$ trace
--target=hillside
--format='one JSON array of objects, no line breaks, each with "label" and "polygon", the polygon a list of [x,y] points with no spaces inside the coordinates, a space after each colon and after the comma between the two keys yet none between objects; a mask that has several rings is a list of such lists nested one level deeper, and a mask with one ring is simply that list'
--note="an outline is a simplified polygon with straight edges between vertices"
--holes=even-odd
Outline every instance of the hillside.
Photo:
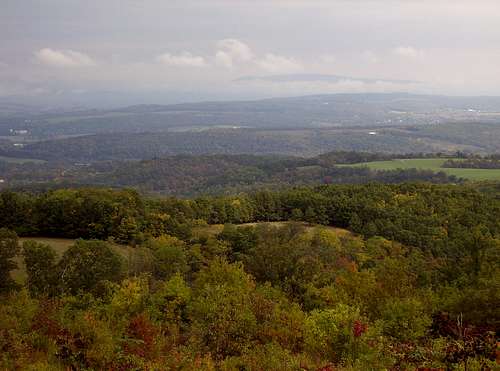
[{"label": "hillside", "polygon": [[147,159],[182,154],[200,155],[211,154],[244,154],[265,155],[274,154],[311,157],[330,151],[355,151],[397,153],[439,152],[452,153],[459,151],[473,153],[492,153],[500,151],[500,142],[496,139],[500,134],[500,125],[493,123],[457,123],[451,124],[398,127],[380,127],[284,130],[280,129],[216,129],[204,131],[149,133],[113,133],[83,136],[53,140],[28,142],[21,148],[8,141],[0,143],[0,155],[17,158],[30,158],[57,161],[80,162],[133,159]]},{"label": "hillside", "polygon": [[[331,152],[312,158],[273,156],[233,155],[212,155],[202,156],[182,155],[138,161],[111,161],[91,163],[79,163],[72,165],[46,163],[0,164],[0,175],[4,181],[0,186],[4,188],[18,188],[31,189],[58,188],[70,185],[87,186],[129,187],[148,193],[187,196],[206,194],[226,194],[259,189],[266,187],[274,189],[302,185],[354,183],[380,182],[385,183],[396,183],[404,181],[426,181],[436,183],[456,183],[462,180],[454,176],[448,176],[438,167],[415,169],[408,167],[402,170],[396,168],[385,171],[348,165],[338,166],[340,164],[353,164],[364,161],[391,160],[395,155],[378,153],[350,152]],[[475,171],[481,173],[485,179],[493,179],[498,171],[493,170]],[[454,169],[457,175],[469,173],[469,169]]]},{"label": "hillside", "polygon": [[92,110],[61,112],[47,112],[36,114],[22,112],[4,119],[0,116],[0,135],[7,135],[10,128],[29,129],[34,137],[49,137],[57,135],[75,135],[116,132],[137,132],[202,129],[217,127],[273,128],[277,129],[292,128],[312,129],[317,128],[360,126],[386,126],[434,124],[450,122],[497,122],[500,117],[500,97],[454,97],[407,94],[333,94],[248,101],[230,101],[190,103],[170,105],[141,105],[109,110]]},{"label": "hillside", "polygon": [[[144,198],[131,190],[65,189],[40,194],[0,192],[0,264],[0,336],[2,368],[11,369],[12,364],[56,369],[171,368],[184,364],[190,369],[238,369],[240,365],[253,365],[254,369],[265,369],[274,362],[276,370],[320,369],[355,364],[357,369],[388,369],[447,368],[496,369],[496,336],[500,326],[498,281],[500,240],[500,200],[497,189],[484,193],[464,185],[401,184],[395,185],[370,184],[295,188],[276,192],[264,191],[227,197],[202,197],[194,199]],[[468,343],[467,354],[456,344]]]}]

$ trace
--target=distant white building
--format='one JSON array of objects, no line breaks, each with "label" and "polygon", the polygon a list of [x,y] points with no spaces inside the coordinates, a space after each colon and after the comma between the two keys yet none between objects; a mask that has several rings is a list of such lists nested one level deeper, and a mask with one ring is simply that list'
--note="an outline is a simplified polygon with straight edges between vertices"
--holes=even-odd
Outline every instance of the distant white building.
[{"label": "distant white building", "polygon": [[26,135],[30,132],[28,130],[24,129],[10,129],[10,132],[14,135]]}]

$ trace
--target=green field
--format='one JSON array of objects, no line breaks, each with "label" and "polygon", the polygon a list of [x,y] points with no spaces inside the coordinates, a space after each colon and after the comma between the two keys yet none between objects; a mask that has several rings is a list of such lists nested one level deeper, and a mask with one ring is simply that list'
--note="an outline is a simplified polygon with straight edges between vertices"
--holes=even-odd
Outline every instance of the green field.
[{"label": "green field", "polygon": [[366,166],[375,170],[385,170],[408,169],[414,168],[419,169],[432,170],[437,172],[442,171],[450,175],[453,175],[462,178],[475,181],[490,180],[500,180],[500,169],[476,169],[454,168],[443,168],[441,167],[447,159],[439,158],[433,158],[427,159],[399,159],[387,161],[381,161],[353,164],[355,165],[342,165],[345,166]]},{"label": "green field", "polygon": [[23,158],[19,158],[11,157],[0,156],[0,162],[4,162],[17,164],[30,163],[45,163],[46,161],[38,159]]}]

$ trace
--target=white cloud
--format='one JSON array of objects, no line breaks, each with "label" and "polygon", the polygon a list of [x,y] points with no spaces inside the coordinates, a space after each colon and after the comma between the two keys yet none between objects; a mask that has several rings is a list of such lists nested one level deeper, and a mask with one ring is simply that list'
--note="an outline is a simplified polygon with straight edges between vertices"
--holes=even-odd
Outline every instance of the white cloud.
[{"label": "white cloud", "polygon": [[95,61],[90,57],[83,53],[71,50],[55,50],[48,48],[43,48],[35,53],[35,57],[36,57],[38,61],[49,66],[56,67],[87,67],[96,65]]},{"label": "white cloud", "polygon": [[168,66],[181,67],[204,67],[207,65],[204,58],[200,56],[195,56],[188,52],[184,52],[178,55],[174,55],[167,53],[165,53],[157,57],[157,61],[164,64]]},{"label": "white cloud", "polygon": [[229,53],[222,51],[218,51],[215,56],[215,60],[217,65],[223,67],[229,68],[233,67],[233,59]]},{"label": "white cloud", "polygon": [[259,67],[269,72],[274,73],[290,73],[299,71],[303,69],[303,67],[299,62],[294,59],[268,53],[265,57],[261,59],[256,62]]},{"label": "white cloud", "polygon": [[217,50],[215,57],[216,64],[220,66],[229,68],[233,66],[236,62],[248,62],[254,58],[254,54],[249,46],[242,42],[236,39],[225,39],[217,42]]},{"label": "white cloud", "polygon": [[423,51],[414,48],[409,46],[405,47],[401,46],[396,48],[393,51],[393,53],[399,56],[407,58],[418,58],[423,56]]}]

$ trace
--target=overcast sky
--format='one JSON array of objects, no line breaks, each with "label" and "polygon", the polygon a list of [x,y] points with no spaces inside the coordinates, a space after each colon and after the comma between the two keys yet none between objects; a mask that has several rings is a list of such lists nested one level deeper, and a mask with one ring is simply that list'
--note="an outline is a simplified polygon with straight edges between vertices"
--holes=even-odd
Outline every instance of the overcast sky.
[{"label": "overcast sky", "polygon": [[[233,99],[318,93],[400,91],[462,95],[500,95],[500,0],[303,0],[84,0],[0,0],[0,98],[11,96],[36,98],[98,95],[104,92],[133,97],[143,104],[148,100]],[[236,80],[245,76],[265,76],[283,74],[324,74],[345,76],[337,81],[301,78],[296,81]]]}]

